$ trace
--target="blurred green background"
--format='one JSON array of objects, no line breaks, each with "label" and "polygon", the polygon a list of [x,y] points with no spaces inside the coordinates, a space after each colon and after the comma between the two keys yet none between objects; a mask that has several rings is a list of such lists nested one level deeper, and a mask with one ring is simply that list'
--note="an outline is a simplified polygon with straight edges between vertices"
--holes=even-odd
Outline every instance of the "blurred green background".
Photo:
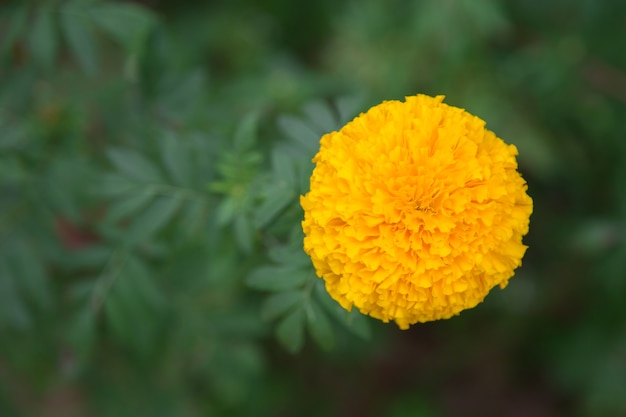
[{"label": "blurred green background", "polygon": [[[450,0],[320,1],[252,0],[212,1],[2,1],[0,16],[0,416],[366,416],[417,417],[474,416],[625,416],[626,410],[626,1]],[[534,208],[524,264],[504,291],[495,289],[481,305],[450,320],[416,325],[408,331],[339,309],[325,293],[301,248],[299,195],[306,192],[319,137],[384,99],[398,99],[418,93],[447,95],[446,102],[481,116],[502,139],[518,146],[520,169],[528,182]]]}]

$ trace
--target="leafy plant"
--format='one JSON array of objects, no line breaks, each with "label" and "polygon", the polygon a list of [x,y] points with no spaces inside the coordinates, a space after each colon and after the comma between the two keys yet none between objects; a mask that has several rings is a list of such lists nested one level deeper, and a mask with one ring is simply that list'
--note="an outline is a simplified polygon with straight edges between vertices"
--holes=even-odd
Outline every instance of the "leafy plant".
[{"label": "leafy plant", "polygon": [[[623,76],[626,58],[617,39],[623,39],[624,2],[451,1],[433,2],[320,2],[288,7],[283,0],[226,2],[143,2],[92,0],[6,1],[0,5],[0,416],[388,415],[512,415],[524,406],[551,415],[599,416],[624,414],[624,302],[626,180]],[[446,321],[416,326],[406,333],[369,320],[356,311],[347,312],[329,297],[302,248],[300,196],[306,193],[321,135],[339,128],[370,104],[417,93],[437,94],[483,118],[497,135],[518,147],[520,167],[535,203],[523,266],[504,292],[493,291],[479,307]]]}]

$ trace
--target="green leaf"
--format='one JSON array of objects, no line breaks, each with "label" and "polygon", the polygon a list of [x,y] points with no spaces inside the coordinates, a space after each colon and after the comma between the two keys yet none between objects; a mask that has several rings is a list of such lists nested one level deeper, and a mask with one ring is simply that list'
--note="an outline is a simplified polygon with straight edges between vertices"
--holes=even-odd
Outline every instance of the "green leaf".
[{"label": "green leaf", "polygon": [[316,132],[307,124],[298,118],[288,115],[284,115],[277,120],[280,128],[285,135],[301,146],[312,156],[319,150],[320,135]]},{"label": "green leaf", "polygon": [[243,252],[247,254],[251,253],[253,249],[253,226],[249,216],[244,213],[240,213],[235,219],[234,224],[234,235],[238,245]]},{"label": "green leaf", "polygon": [[149,31],[155,24],[157,19],[155,14],[148,9],[133,3],[109,2],[102,2],[90,8],[90,15],[96,25],[107,32],[130,52],[136,52],[146,38]]},{"label": "green leaf", "polygon": [[305,296],[304,292],[300,290],[294,291],[287,291],[271,295],[267,297],[262,306],[261,311],[261,315],[264,320],[273,320],[285,314],[290,310],[303,303]]},{"label": "green leaf", "polygon": [[240,338],[246,336],[259,336],[265,334],[265,324],[259,316],[257,310],[240,304],[238,310],[229,310],[219,313],[215,312],[211,318],[211,323],[218,332],[225,337]]},{"label": "green leaf", "polygon": [[69,319],[66,329],[66,337],[74,352],[77,353],[84,361],[88,356],[94,344],[96,333],[96,323],[95,316],[90,303],[85,303],[81,309]]},{"label": "green leaf", "polygon": [[101,180],[94,191],[97,194],[107,196],[116,196],[125,195],[136,192],[138,188],[136,183],[132,182],[126,177],[118,173],[106,173],[101,176]]},{"label": "green leaf", "polygon": [[65,259],[66,264],[74,268],[102,268],[112,255],[112,250],[108,247],[100,245],[90,245],[78,251],[73,252],[71,256]]},{"label": "green leaf", "polygon": [[280,147],[275,147],[272,151],[271,156],[271,160],[274,177],[273,183],[290,188],[294,188],[297,182],[296,175],[293,164],[293,156],[288,154],[284,148]]},{"label": "green leaf", "polygon": [[337,109],[339,116],[339,125],[342,126],[354,118],[358,114],[359,108],[363,100],[363,95],[354,95],[352,96],[346,96],[338,98],[335,102],[335,106]]},{"label": "green leaf", "polygon": [[139,258],[132,256],[128,258],[128,260],[125,268],[127,275],[128,273],[127,279],[131,280],[136,290],[136,292],[142,300],[146,301],[147,305],[153,308],[157,308],[165,304],[165,300],[156,283],[154,274],[151,274],[146,264]]},{"label": "green leaf", "polygon": [[6,324],[11,327],[21,329],[25,329],[31,326],[31,318],[24,303],[23,299],[19,290],[18,282],[16,278],[10,270],[4,259],[0,259],[0,324]]},{"label": "green leaf", "polygon": [[191,182],[191,159],[186,147],[185,144],[172,134],[168,132],[161,137],[161,147],[160,145],[161,158],[170,177],[176,184],[183,186],[189,186]]},{"label": "green leaf", "polygon": [[310,276],[310,272],[297,267],[287,266],[263,266],[256,269],[247,277],[246,284],[252,288],[260,290],[275,291],[282,291],[294,289],[303,285]]},{"label": "green leaf", "polygon": [[92,75],[96,72],[98,67],[97,44],[94,38],[91,22],[84,8],[80,6],[75,2],[67,2],[61,11],[61,26],[67,42],[72,53],[78,62],[82,70],[87,74]]},{"label": "green leaf", "polygon": [[112,286],[110,290],[106,295],[106,301],[113,300],[118,304],[119,310],[123,312],[123,315],[136,317],[140,309],[144,308],[142,301],[142,295],[135,283],[135,276],[125,263],[114,278]]},{"label": "green leaf", "polygon": [[65,216],[74,221],[80,221],[81,212],[80,207],[75,197],[75,194],[66,188],[56,186],[55,178],[51,176],[42,181],[45,184],[41,194],[46,196],[49,203],[52,207],[54,211]]},{"label": "green leaf", "polygon": [[115,224],[121,220],[128,218],[147,205],[155,196],[151,193],[139,192],[128,197],[112,203],[107,209],[106,216],[103,222],[110,224]]},{"label": "green leaf", "polygon": [[244,117],[237,127],[234,137],[234,142],[233,140],[234,148],[239,152],[251,149],[257,141],[257,130],[259,115],[257,112],[253,112]]},{"label": "green leaf", "polygon": [[207,210],[207,202],[200,200],[193,200],[187,202],[184,207],[181,216],[181,231],[183,234],[188,236],[193,234],[201,228],[206,222],[208,215]]},{"label": "green leaf", "polygon": [[204,71],[200,69],[195,69],[193,71],[183,74],[171,85],[169,90],[160,95],[160,101],[163,111],[169,116],[176,119],[188,117],[190,109],[195,109],[198,101],[201,96],[198,92],[205,91],[206,75]]},{"label": "green leaf", "polygon": [[223,227],[228,224],[234,219],[236,212],[236,202],[234,198],[229,196],[223,199],[219,205],[216,212],[216,221],[218,225]]},{"label": "green leaf", "polygon": [[111,290],[106,294],[104,302],[105,315],[115,337],[120,342],[144,354],[154,348],[155,326],[158,321],[157,309],[158,304],[151,301],[150,288],[150,280],[146,279],[147,271],[145,266],[140,260],[134,261],[131,256],[120,270],[110,272],[116,275],[108,278],[113,278]]},{"label": "green leaf", "polygon": [[142,182],[158,182],[163,180],[156,166],[144,156],[138,152],[133,150],[120,148],[111,148],[107,150],[107,155],[119,172],[134,180]]},{"label": "green leaf", "polygon": [[255,219],[254,217],[256,227],[260,229],[266,226],[282,211],[289,205],[296,202],[296,194],[294,190],[290,188],[285,184],[270,184],[265,193],[263,202],[254,212]]},{"label": "green leaf", "polygon": [[109,294],[104,301],[104,311],[106,322],[110,327],[115,336],[119,339],[124,339],[131,330],[129,328],[132,324],[126,317],[122,307],[118,298]]},{"label": "green leaf", "polygon": [[341,305],[331,298],[326,289],[323,281],[321,279],[315,286],[314,291],[316,298],[324,309],[341,324],[352,333],[364,339],[369,339],[371,335],[371,329],[367,318],[363,315],[355,308],[350,311],[345,310]]},{"label": "green leaf", "polygon": [[102,292],[96,293],[99,289],[97,286],[98,281],[101,277],[99,276],[95,277],[82,275],[81,279],[70,285],[67,291],[68,300],[78,303],[86,303],[94,307],[96,295],[98,295]]},{"label": "green leaf", "polygon": [[145,212],[138,214],[129,229],[127,235],[129,244],[133,244],[145,241],[166,225],[174,215],[176,211],[179,207],[181,202],[179,199],[161,197],[154,200],[148,207]]},{"label": "green leaf", "polygon": [[369,319],[364,315],[359,312],[356,308],[353,308],[352,311],[348,312],[347,317],[345,321],[347,327],[352,333],[361,338],[366,340],[371,338],[371,328]]},{"label": "green leaf", "polygon": [[309,191],[310,187],[310,181],[313,169],[313,163],[308,160],[306,161],[298,161],[298,164],[296,165],[296,169],[298,184],[298,193],[304,195]]},{"label": "green leaf", "polygon": [[302,348],[304,340],[304,329],[305,313],[303,308],[300,308],[293,311],[284,318],[278,325],[276,329],[276,334],[279,341],[289,352],[294,353],[298,352]]},{"label": "green leaf", "polygon": [[58,47],[58,35],[54,25],[53,17],[56,15],[49,6],[42,6],[36,13],[35,19],[30,33],[29,44],[31,52],[36,62],[46,69],[51,68],[54,63]]},{"label": "green leaf", "polygon": [[334,336],[331,324],[326,315],[316,302],[311,299],[306,311],[307,315],[307,322],[311,335],[321,348],[325,350],[329,350],[333,348],[334,344]]},{"label": "green leaf", "polygon": [[304,107],[304,112],[322,134],[334,131],[338,128],[336,118],[333,112],[324,102],[317,101],[307,103]]},{"label": "green leaf", "polygon": [[269,249],[268,254],[269,257],[274,263],[302,267],[311,267],[311,261],[308,255],[304,251],[301,245],[296,246],[292,245],[279,245]]},{"label": "green leaf", "polygon": [[22,292],[39,306],[43,308],[50,308],[52,301],[52,290],[49,284],[49,280],[41,260],[35,253],[23,244],[16,244],[12,256],[14,276],[18,279]]}]

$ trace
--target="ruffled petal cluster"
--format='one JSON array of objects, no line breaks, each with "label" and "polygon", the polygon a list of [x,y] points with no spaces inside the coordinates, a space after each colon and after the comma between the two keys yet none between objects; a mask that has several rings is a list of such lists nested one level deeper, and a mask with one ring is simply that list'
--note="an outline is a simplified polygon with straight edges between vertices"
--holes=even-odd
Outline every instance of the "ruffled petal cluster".
[{"label": "ruffled petal cluster", "polygon": [[485,127],[485,122],[461,109],[444,104],[442,96],[432,97],[417,94],[402,101],[386,101],[355,118],[339,131],[322,136],[320,150],[313,160],[316,165],[310,179],[310,191],[300,199],[305,214],[303,223],[305,251],[309,254],[318,275],[324,279],[329,294],[346,309],[357,308],[363,313],[387,322],[393,320],[403,330],[415,323],[448,318],[480,303],[494,286],[505,287],[521,261],[526,249],[521,238],[527,233],[532,207],[526,183],[517,170],[516,147],[505,143]]}]

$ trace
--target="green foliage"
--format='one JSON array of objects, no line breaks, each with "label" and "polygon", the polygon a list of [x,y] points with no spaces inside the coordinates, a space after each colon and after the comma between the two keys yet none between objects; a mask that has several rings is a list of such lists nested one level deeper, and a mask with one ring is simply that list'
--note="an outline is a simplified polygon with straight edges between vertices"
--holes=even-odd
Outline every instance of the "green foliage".
[{"label": "green foliage", "polygon": [[[141,2],[98,0],[34,1],[0,3],[0,415],[15,416],[290,416],[345,415],[438,416],[509,415],[532,409],[543,415],[601,416],[625,414],[626,290],[626,155],[624,115],[626,57],[618,40],[625,38],[623,2],[560,2],[477,0],[429,2],[380,1],[290,3],[283,0],[224,2]],[[524,265],[504,291],[495,290],[482,305],[451,320],[415,326],[406,333],[343,308],[330,298],[302,248],[300,196],[306,193],[320,138],[382,99],[396,99],[419,92],[446,95],[446,101],[487,119],[490,128],[520,150],[518,160],[535,205]]]},{"label": "green foliage", "polygon": [[312,338],[325,350],[333,349],[335,336],[329,315],[340,325],[357,335],[367,339],[370,333],[368,323],[364,317],[355,310],[348,313],[333,301],[325,290],[323,282],[316,277],[309,260],[301,249],[302,233],[293,233],[289,244],[269,248],[268,255],[273,262],[271,265],[261,266],[253,270],[246,280],[247,286],[259,290],[273,292],[265,300],[261,308],[262,317],[267,320],[278,320],[276,335],[279,341],[291,352],[298,352],[304,344],[304,329],[307,328]]}]

